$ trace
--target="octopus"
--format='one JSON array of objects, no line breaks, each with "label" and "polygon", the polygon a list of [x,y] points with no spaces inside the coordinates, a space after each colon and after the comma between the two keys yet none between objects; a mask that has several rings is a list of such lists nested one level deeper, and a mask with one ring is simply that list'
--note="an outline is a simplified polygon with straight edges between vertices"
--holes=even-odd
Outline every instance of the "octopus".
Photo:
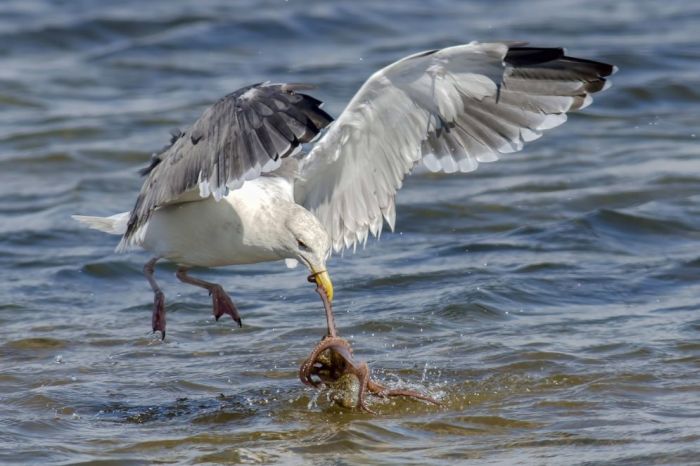
[{"label": "octopus", "polygon": [[352,348],[348,341],[338,335],[334,320],[331,303],[323,287],[319,286],[314,275],[309,275],[308,280],[316,285],[316,291],[321,297],[325,310],[327,322],[327,334],[313,349],[299,369],[299,379],[306,385],[319,389],[326,387],[333,389],[335,394],[333,400],[338,404],[346,408],[356,408],[367,413],[376,414],[367,404],[367,394],[381,398],[394,397],[406,397],[423,401],[440,406],[439,402],[431,397],[413,390],[389,388],[371,378],[369,368],[366,362],[355,360]]}]

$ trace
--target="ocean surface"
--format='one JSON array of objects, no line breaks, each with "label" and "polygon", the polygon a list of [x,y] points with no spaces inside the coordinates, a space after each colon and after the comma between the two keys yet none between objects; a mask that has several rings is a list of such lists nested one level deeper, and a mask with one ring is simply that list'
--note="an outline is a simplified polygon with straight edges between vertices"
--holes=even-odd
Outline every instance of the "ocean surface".
[{"label": "ocean surface", "polygon": [[[295,0],[111,1],[3,0],[0,4],[0,464],[144,465],[149,464],[552,464],[700,464],[700,3],[689,0],[606,1],[544,0],[522,1],[301,1]],[[518,153],[466,175],[414,175],[398,195],[397,231],[328,263],[336,289],[335,314],[340,331],[383,383],[423,390],[441,400],[441,408],[410,400],[372,401],[378,416],[341,409],[297,380],[297,367],[324,333],[324,313],[304,270],[273,263],[192,272],[197,276],[222,283],[242,310],[243,329],[226,318],[214,322],[207,292],[176,281],[172,264],[157,269],[168,307],[168,336],[164,342],[149,332],[153,296],[141,272],[147,253],[114,254],[117,238],[86,229],[69,218],[71,214],[106,215],[131,209],[142,180],[136,172],[168,141],[170,129],[189,126],[214,100],[244,85],[261,81],[308,82],[318,86],[314,93],[335,117],[371,72],[409,53],[476,40],[525,40],[540,46],[566,46],[570,54],[618,64],[613,86],[590,107]]]}]

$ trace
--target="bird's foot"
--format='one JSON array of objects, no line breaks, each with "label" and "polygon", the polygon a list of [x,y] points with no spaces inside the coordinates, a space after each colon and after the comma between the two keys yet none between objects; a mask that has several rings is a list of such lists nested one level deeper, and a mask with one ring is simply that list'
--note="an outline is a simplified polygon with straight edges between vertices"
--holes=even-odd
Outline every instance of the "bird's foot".
[{"label": "bird's foot", "polygon": [[222,315],[226,314],[230,315],[235,322],[242,328],[242,322],[237,308],[231,299],[221,286],[217,285],[211,288],[210,293],[213,303],[213,315],[217,321]]},{"label": "bird's foot", "polygon": [[164,339],[166,334],[165,300],[164,295],[162,291],[158,290],[159,291],[154,292],[154,306],[152,316],[152,328],[154,333],[160,330],[162,339]]},{"label": "bird's foot", "polygon": [[401,396],[418,399],[434,404],[439,405],[438,401],[428,396],[412,390],[400,389],[390,389],[377,382],[371,381],[369,367],[364,361],[358,362],[354,360],[350,344],[344,339],[339,337],[327,336],[316,345],[309,356],[302,364],[299,371],[299,377],[304,384],[319,388],[325,385],[340,390],[340,397],[334,400],[345,407],[351,408],[356,407],[363,411],[375,414],[367,405],[366,398],[367,393],[384,398],[392,396]]}]

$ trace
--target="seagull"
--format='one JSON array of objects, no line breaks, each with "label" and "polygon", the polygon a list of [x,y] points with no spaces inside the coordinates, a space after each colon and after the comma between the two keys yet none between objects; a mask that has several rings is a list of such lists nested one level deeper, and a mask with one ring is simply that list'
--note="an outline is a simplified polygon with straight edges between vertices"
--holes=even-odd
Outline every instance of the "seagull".
[{"label": "seagull", "polygon": [[[240,312],[222,286],[188,275],[191,267],[214,267],[285,260],[290,267],[300,262],[310,270],[310,279],[331,303],[334,291],[326,264],[331,254],[365,244],[370,236],[379,238],[385,222],[393,232],[395,221],[395,197],[405,178],[420,164],[432,172],[473,172],[480,163],[494,162],[503,154],[520,151],[524,144],[566,121],[568,112],[582,109],[592,103],[591,95],[609,87],[606,78],[616,71],[614,65],[568,56],[563,48],[531,47],[521,42],[470,43],[412,54],[375,72],[360,88],[336,121],[321,108],[322,102],[307,93],[313,86],[265,82],[245,87],[218,100],[187,130],[174,133],[169,146],[153,156],[150,165],[141,171],[145,179],[132,210],[107,217],[73,216],[89,227],[120,236],[117,253],[140,247],[154,255],[144,266],[144,273],[154,293],[152,328],[166,338],[165,297],[154,276],[156,262],[163,259],[177,264],[177,279],[209,291],[216,320],[226,313],[241,326]],[[331,309],[326,306],[328,336],[336,336]],[[316,142],[307,154],[301,150],[310,142]]]}]

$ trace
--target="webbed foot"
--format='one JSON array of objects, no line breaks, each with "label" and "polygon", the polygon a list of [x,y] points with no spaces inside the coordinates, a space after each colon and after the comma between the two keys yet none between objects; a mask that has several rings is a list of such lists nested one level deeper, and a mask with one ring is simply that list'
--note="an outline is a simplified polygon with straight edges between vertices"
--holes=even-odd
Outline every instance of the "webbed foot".
[{"label": "webbed foot", "polygon": [[213,315],[217,321],[222,315],[226,314],[230,315],[235,322],[242,328],[242,321],[237,308],[231,299],[221,286],[216,285],[210,289],[210,295],[212,296],[213,306]]}]

